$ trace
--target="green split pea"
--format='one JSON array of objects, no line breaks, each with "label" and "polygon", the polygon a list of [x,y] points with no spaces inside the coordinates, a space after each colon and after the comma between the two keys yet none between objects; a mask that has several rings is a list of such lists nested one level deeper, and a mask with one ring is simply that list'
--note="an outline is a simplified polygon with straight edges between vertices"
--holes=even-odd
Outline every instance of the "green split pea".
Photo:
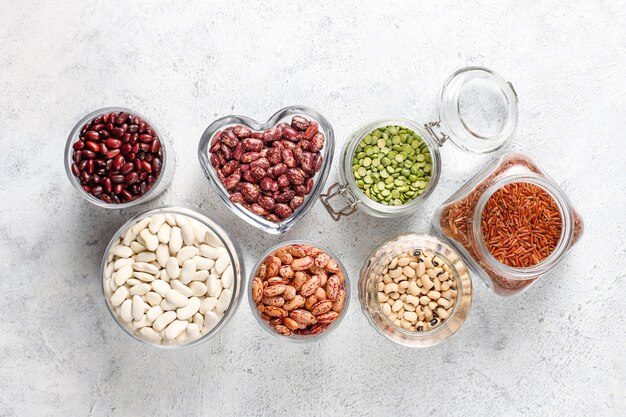
[{"label": "green split pea", "polygon": [[399,206],[407,203],[423,193],[429,183],[432,166],[430,152],[426,144],[418,134],[403,126],[386,126],[371,132],[362,139],[355,150],[352,161],[352,171],[358,186],[368,198],[381,204]]}]

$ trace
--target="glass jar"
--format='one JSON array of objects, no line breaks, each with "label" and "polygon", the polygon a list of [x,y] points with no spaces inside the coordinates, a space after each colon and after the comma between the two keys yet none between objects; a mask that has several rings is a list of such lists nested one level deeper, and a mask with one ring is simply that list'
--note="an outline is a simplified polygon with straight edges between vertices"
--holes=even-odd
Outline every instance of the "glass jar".
[{"label": "glass jar", "polygon": [[[474,274],[478,276],[492,289],[498,294],[506,296],[522,292],[538,279],[556,266],[581,236],[584,228],[582,219],[558,185],[539,168],[528,156],[518,153],[505,153],[497,158],[476,175],[437,209],[432,222],[433,229],[448,240],[459,252]],[[524,183],[539,187],[554,201],[561,219],[562,226],[560,236],[552,252],[535,264],[527,267],[513,267],[497,260],[489,250],[483,236],[481,224],[487,203],[495,192],[512,183]],[[517,241],[506,242],[506,246],[515,245]],[[518,245],[520,253],[525,246]]]},{"label": "glass jar", "polygon": [[[64,151],[65,155],[65,168],[68,178],[72,184],[78,191],[83,198],[96,206],[108,209],[120,209],[129,208],[146,202],[155,198],[164,192],[170,184],[174,174],[175,168],[175,154],[173,145],[168,139],[163,137],[160,131],[154,123],[136,111],[122,107],[107,107],[95,111],[88,114],[78,121],[69,134]],[[151,189],[150,189],[140,197],[130,202],[120,203],[108,203],[85,191],[80,183],[79,179],[72,173],[73,155],[73,144],[78,141],[82,130],[85,125],[95,118],[112,112],[116,113],[125,112],[139,117],[146,121],[152,128],[160,140],[162,155],[163,153],[161,171]]]},{"label": "glass jar", "polygon": [[[303,106],[290,106],[280,110],[272,116],[264,123],[260,123],[247,117],[233,115],[220,118],[207,127],[200,140],[198,150],[198,157],[202,168],[211,185],[228,208],[240,218],[252,225],[270,234],[281,234],[287,231],[303,217],[305,216],[319,196],[329,173],[334,151],[334,133],[331,125],[321,114],[310,108]],[[262,131],[284,122],[289,124],[293,116],[302,115],[309,120],[318,122],[319,130],[325,137],[325,143],[320,152],[323,159],[322,166],[313,178],[315,182],[311,191],[305,198],[304,202],[287,218],[279,222],[273,222],[251,212],[240,204],[233,203],[230,199],[230,195],[218,177],[217,173],[211,164],[209,147],[212,138],[217,132],[234,125],[244,125],[255,131]]]},{"label": "glass jar", "polygon": [[[470,310],[472,299],[472,284],[467,267],[455,250],[439,238],[423,234],[407,233],[387,240],[375,249],[368,258],[360,272],[358,285],[359,299],[363,312],[372,326],[381,334],[396,343],[411,347],[427,347],[440,343],[456,332],[464,322]],[[399,255],[416,250],[431,254],[440,258],[452,271],[456,281],[456,297],[452,312],[439,326],[427,331],[415,331],[407,330],[395,324],[383,313],[378,296],[378,287],[380,277],[393,259]]]},{"label": "glass jar", "polygon": [[[278,244],[270,248],[262,255],[250,274],[248,289],[248,297],[249,305],[253,315],[261,327],[267,332],[275,337],[289,342],[302,343],[315,342],[327,336],[338,327],[348,311],[351,290],[350,281],[344,266],[334,253],[323,247],[315,243],[303,240],[295,240]],[[344,283],[345,299],[343,308],[339,314],[339,317],[326,329],[320,333],[303,335],[293,334],[286,336],[279,334],[267,321],[263,320],[254,300],[252,295],[253,281],[256,276],[259,269],[264,262],[277,251],[291,245],[309,245],[330,255],[331,259],[335,260],[344,278]]]},{"label": "glass jar", "polygon": [[[332,218],[337,221],[343,216],[351,215],[359,209],[372,216],[384,218],[405,216],[415,211],[432,194],[438,183],[441,172],[441,161],[439,148],[449,139],[458,147],[469,152],[480,153],[492,152],[501,147],[511,138],[517,123],[517,96],[511,84],[489,69],[478,67],[468,67],[455,72],[445,83],[438,98],[439,121],[424,124],[400,118],[388,118],[367,124],[352,135],[344,147],[341,159],[340,177],[341,181],[332,185],[320,198]],[[352,169],[355,152],[361,140],[377,129],[386,126],[398,126],[407,128],[418,134],[424,142],[430,153],[432,165],[429,182],[418,196],[403,205],[387,205],[370,199],[358,186]],[[333,205],[335,199],[341,200]]]},{"label": "glass jar", "polygon": [[[158,348],[175,349],[185,347],[194,346],[207,340],[219,332],[232,317],[239,304],[243,285],[243,276],[245,276],[244,265],[241,255],[241,251],[237,243],[221,225],[200,212],[192,209],[180,207],[166,206],[149,210],[136,215],[119,228],[112,238],[104,253],[101,265],[101,274],[102,292],[109,312],[117,324],[128,334],[136,340]],[[229,255],[234,274],[231,299],[229,305],[215,326],[197,339],[181,344],[164,344],[156,343],[146,339],[139,334],[130,325],[123,322],[118,315],[110,300],[113,290],[107,283],[107,279],[111,279],[110,271],[107,271],[107,264],[113,260],[113,255],[110,254],[111,249],[123,238],[128,230],[142,220],[158,214],[169,215],[167,214],[180,215],[198,222],[209,229],[212,233],[212,239],[217,239],[226,249]]]}]

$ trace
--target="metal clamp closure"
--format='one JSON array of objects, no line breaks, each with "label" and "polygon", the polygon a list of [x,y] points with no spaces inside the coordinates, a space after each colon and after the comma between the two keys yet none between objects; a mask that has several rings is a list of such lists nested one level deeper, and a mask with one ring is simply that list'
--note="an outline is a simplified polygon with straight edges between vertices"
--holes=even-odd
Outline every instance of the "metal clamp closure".
[{"label": "metal clamp closure", "polygon": [[439,146],[442,146],[444,142],[450,138],[448,135],[441,130],[441,124],[440,120],[435,122],[430,122],[424,125],[426,129],[432,136],[435,140]]},{"label": "metal clamp closure", "polygon": [[[357,211],[357,205],[358,201],[347,185],[343,185],[336,183],[329,188],[327,192],[320,195],[320,199],[326,209],[333,219],[334,221],[338,221],[341,217],[350,215]],[[339,195],[341,195],[346,202],[346,205],[339,210],[335,210],[331,205],[329,201]]]}]

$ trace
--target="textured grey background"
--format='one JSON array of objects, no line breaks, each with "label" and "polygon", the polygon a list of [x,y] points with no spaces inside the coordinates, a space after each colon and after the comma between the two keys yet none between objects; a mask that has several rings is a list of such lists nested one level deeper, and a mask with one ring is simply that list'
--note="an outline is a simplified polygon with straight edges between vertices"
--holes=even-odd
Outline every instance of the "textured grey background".
[{"label": "textured grey background", "polygon": [[[109,2],[0,0],[0,411],[0,416],[314,415],[623,416],[626,410],[625,300],[626,148],[626,9],[621,1],[575,1],[267,2]],[[217,198],[201,172],[195,152],[202,131],[215,118],[234,113],[263,120],[285,105],[302,104],[316,108],[333,123],[338,140],[337,154],[346,139],[357,127],[378,117],[398,115],[426,122],[436,117],[434,96],[451,72],[468,65],[485,65],[513,82],[520,96],[519,126],[510,148],[528,153],[560,183],[584,217],[587,233],[563,263],[524,295],[511,299],[498,298],[477,281],[473,308],[465,326],[446,343],[428,350],[409,350],[380,337],[361,314],[355,292],[346,319],[332,335],[315,345],[287,345],[264,333],[254,321],[245,298],[229,325],[214,339],[195,348],[175,352],[156,350],[136,343],[112,322],[101,296],[97,270],[105,246],[116,229],[134,213],[163,203],[199,207],[226,225],[242,246],[248,269],[268,246],[287,239],[310,238],[337,251],[356,285],[358,270],[379,239],[404,230],[427,231],[433,210],[489,160],[489,156],[468,155],[449,145],[442,149],[444,165],[441,183],[426,205],[407,219],[381,221],[359,214],[334,225],[318,202],[303,221],[282,237],[267,236],[234,217]],[[179,162],[171,187],[156,201],[125,212],[103,211],[84,202],[70,185],[63,170],[62,151],[69,129],[87,112],[109,105],[124,105],[148,115],[177,146]],[[337,180],[339,157],[335,157],[330,181]]]}]

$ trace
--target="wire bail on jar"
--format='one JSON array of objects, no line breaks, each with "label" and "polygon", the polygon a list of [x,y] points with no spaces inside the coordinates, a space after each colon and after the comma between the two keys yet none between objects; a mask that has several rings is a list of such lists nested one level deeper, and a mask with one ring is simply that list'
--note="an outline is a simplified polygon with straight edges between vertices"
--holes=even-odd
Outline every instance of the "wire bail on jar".
[{"label": "wire bail on jar", "polygon": [[[339,183],[334,183],[328,190],[327,192],[320,195],[320,200],[334,221],[338,221],[343,216],[348,216],[356,212],[358,200],[354,194],[350,190],[348,185],[343,185]],[[335,210],[328,201],[340,195],[341,195],[347,203],[339,210]]]}]

